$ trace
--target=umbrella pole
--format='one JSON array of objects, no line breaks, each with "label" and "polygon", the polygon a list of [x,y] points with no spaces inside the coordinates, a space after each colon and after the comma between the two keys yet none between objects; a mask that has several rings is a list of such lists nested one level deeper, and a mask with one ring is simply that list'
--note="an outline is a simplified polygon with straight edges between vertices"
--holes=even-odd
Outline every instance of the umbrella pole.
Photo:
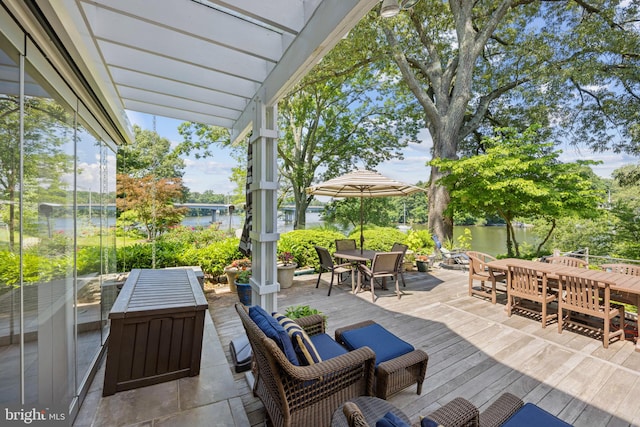
[{"label": "umbrella pole", "polygon": [[364,241],[363,232],[363,198],[361,194],[360,201],[360,241],[361,255],[363,252]]}]

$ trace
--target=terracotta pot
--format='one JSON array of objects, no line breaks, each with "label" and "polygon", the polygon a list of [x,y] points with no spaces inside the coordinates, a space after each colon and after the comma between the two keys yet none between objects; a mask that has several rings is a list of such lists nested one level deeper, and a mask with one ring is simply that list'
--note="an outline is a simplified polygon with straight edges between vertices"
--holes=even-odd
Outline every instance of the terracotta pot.
[{"label": "terracotta pot", "polygon": [[280,285],[280,287],[285,289],[291,287],[293,284],[293,280],[296,267],[297,269],[297,264],[293,263],[286,266],[282,265],[277,265],[277,280]]}]

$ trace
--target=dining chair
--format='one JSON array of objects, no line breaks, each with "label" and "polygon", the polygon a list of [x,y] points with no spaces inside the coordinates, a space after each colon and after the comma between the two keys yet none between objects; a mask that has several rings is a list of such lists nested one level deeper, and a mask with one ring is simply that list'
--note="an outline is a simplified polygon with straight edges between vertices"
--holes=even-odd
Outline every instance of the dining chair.
[{"label": "dining chair", "polygon": [[582,259],[568,256],[549,256],[544,259],[545,262],[553,264],[560,264],[572,267],[584,268],[588,268],[588,262]]},{"label": "dining chair", "polygon": [[603,264],[599,267],[605,271],[635,276],[640,276],[640,265],[627,264],[621,263],[616,263],[612,264]]},{"label": "dining chair", "polygon": [[[602,332],[603,346],[608,349],[610,339],[618,336],[621,341],[625,339],[624,323],[625,313],[623,305],[611,304],[610,299],[610,290],[611,282],[570,275],[559,275],[560,289],[558,304],[558,332],[561,333],[565,324],[574,325],[581,328],[585,328],[597,332]],[[603,328],[594,326],[584,322],[579,322],[571,317],[571,313],[579,313],[583,315],[585,320],[595,317],[603,320]],[[611,332],[611,320],[619,315],[619,328]],[[563,317],[564,311],[568,312],[567,318]]]},{"label": "dining chair", "polygon": [[[336,251],[353,250],[357,249],[356,243],[356,239],[336,239],[335,241]],[[346,262],[348,260],[340,258],[336,258],[336,262],[341,264]],[[340,278],[342,282],[344,280],[341,274]]]},{"label": "dining chair", "polygon": [[351,263],[335,264],[333,259],[329,252],[325,247],[315,246],[316,251],[318,255],[320,263],[319,273],[316,285],[317,289],[319,286],[320,280],[323,272],[327,271],[331,272],[331,278],[329,287],[328,296],[330,296],[335,276],[348,272],[351,272]]},{"label": "dining chair", "polygon": [[358,264],[358,281],[357,290],[361,289],[362,276],[369,280],[370,284],[370,289],[372,296],[372,302],[375,302],[375,285],[376,279],[380,278],[383,279],[390,278],[394,279],[397,296],[400,300],[400,292],[398,278],[398,258],[402,258],[402,252],[380,252],[375,254],[370,268],[364,264]]},{"label": "dining chair", "polygon": [[507,284],[507,313],[510,318],[514,307],[530,313],[538,314],[538,311],[522,304],[524,300],[532,301],[541,305],[541,316],[542,328],[546,328],[548,318],[556,318],[557,314],[548,315],[548,304],[557,299],[556,293],[549,293],[546,273],[538,274],[538,271],[528,268],[509,265]]},{"label": "dining chair", "polygon": [[[490,296],[492,304],[496,304],[497,299],[496,292],[496,281],[505,282],[507,273],[493,270],[486,264],[492,261],[496,261],[496,258],[488,254],[476,251],[467,251],[466,253],[470,260],[469,269],[469,296],[478,295],[485,297]],[[473,288],[473,284],[474,280],[480,281],[480,289]],[[485,282],[491,282],[491,289],[485,288]]]},{"label": "dining chair", "polygon": [[402,281],[403,287],[406,287],[406,284],[404,276],[404,258],[408,249],[408,245],[397,242],[395,242],[391,248],[391,252],[402,252],[402,256],[398,260],[399,263],[398,270]]}]

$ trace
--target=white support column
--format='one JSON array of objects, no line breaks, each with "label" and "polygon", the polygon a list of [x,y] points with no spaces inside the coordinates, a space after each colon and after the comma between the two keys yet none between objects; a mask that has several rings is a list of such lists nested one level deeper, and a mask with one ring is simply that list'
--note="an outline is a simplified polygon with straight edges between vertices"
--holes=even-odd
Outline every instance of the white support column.
[{"label": "white support column", "polygon": [[250,235],[252,242],[252,276],[251,280],[252,294],[252,304],[261,306],[268,312],[277,311],[277,294],[279,287],[277,280],[277,242],[279,238],[277,231],[277,140],[278,136],[277,125],[277,105],[267,106],[258,100],[255,104],[252,134],[250,140],[252,147],[252,181],[250,188],[252,196],[253,214],[252,229]]}]

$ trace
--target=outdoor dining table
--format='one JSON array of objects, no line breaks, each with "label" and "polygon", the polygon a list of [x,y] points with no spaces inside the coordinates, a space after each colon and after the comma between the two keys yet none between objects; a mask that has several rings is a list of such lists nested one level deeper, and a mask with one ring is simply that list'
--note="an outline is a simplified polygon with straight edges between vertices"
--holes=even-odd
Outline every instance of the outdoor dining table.
[{"label": "outdoor dining table", "polygon": [[337,251],[333,253],[334,258],[344,259],[352,262],[352,270],[351,274],[352,286],[352,292],[356,293],[360,290],[355,288],[355,282],[354,280],[358,262],[359,263],[364,263],[371,262],[375,256],[376,251],[372,250],[360,249],[351,249],[347,250],[343,250]]},{"label": "outdoor dining table", "polygon": [[[507,272],[510,266],[522,267],[532,269],[545,274],[550,278],[556,279],[561,275],[570,275],[588,278],[594,280],[605,280],[612,283],[611,290],[611,299],[616,301],[633,305],[640,309],[640,276],[629,275],[620,273],[566,266],[561,264],[554,264],[542,262],[512,258],[505,258],[487,263],[489,268],[503,272]],[[640,353],[640,338],[636,343],[636,351]]]}]

